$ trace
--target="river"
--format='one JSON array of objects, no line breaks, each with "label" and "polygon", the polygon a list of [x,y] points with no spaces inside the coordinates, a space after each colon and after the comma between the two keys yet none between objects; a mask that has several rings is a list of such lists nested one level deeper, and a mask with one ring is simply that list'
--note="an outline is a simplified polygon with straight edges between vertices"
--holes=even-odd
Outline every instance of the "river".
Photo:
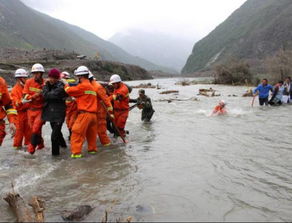
[{"label": "river", "polygon": [[[16,189],[25,199],[34,194],[43,197],[46,203],[46,221],[62,221],[61,210],[71,209],[81,204],[88,204],[95,207],[94,211],[88,216],[87,221],[99,221],[107,209],[111,219],[131,217],[136,221],[292,221],[292,121],[291,114],[292,106],[272,107],[260,108],[256,99],[255,106],[251,108],[251,98],[241,98],[247,87],[207,85],[178,86],[173,84],[180,79],[155,79],[157,80],[128,82],[132,85],[151,82],[160,85],[162,89],[146,89],[146,94],[152,98],[155,112],[152,122],[145,124],[140,121],[140,111],[136,108],[130,112],[127,128],[130,132],[128,137],[129,143],[125,145],[119,140],[109,148],[100,148],[98,155],[87,155],[84,149],[85,158],[71,161],[69,149],[63,150],[61,156],[56,158],[51,156],[49,139],[50,131],[48,124],[44,128],[46,148],[31,156],[22,151],[15,151],[11,148],[12,142],[8,134],[0,152],[0,191],[2,198],[11,188],[12,181]],[[216,103],[223,98],[227,102],[228,116],[208,117]],[[0,221],[15,221],[15,217],[6,203],[0,200]],[[210,87],[219,91],[221,97],[211,97],[197,96],[198,89]],[[199,101],[191,100],[166,102],[159,99],[175,98],[184,99],[198,97]],[[166,90],[179,90],[179,95],[161,95],[157,93]],[[134,89],[131,98],[136,98],[138,89]],[[227,97],[234,94],[239,97]],[[64,126],[64,134],[68,135]]]}]

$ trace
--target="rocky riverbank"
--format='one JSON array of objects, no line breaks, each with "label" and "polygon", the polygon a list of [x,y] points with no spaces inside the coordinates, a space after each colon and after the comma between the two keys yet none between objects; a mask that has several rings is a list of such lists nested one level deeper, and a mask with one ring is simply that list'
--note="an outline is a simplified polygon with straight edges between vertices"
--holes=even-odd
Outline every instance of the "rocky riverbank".
[{"label": "rocky riverbank", "polygon": [[73,73],[76,68],[81,65],[88,66],[98,80],[104,81],[108,81],[110,77],[113,73],[119,73],[123,80],[135,80],[152,79],[151,73],[144,69],[138,66],[125,64],[109,61],[103,61],[96,58],[87,58],[74,52],[70,52],[61,50],[49,50],[45,49],[41,50],[31,50],[9,49],[0,49],[0,74],[7,82],[11,86],[14,82],[14,71],[19,68],[24,68],[29,70],[34,63],[41,63],[48,70],[55,67],[63,71],[65,70],[71,73]]}]

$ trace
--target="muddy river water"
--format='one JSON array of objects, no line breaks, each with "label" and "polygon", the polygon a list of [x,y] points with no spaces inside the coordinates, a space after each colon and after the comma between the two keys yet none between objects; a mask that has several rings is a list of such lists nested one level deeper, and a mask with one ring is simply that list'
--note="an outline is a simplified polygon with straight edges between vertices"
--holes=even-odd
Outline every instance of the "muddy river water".
[{"label": "muddy river water", "polygon": [[[146,89],[146,94],[152,98],[155,112],[152,122],[145,124],[140,121],[140,111],[136,108],[130,112],[127,127],[130,133],[128,137],[129,143],[125,145],[119,140],[109,148],[99,147],[98,155],[88,155],[84,149],[85,158],[71,161],[69,149],[63,150],[60,157],[51,157],[49,138],[50,130],[48,123],[44,128],[46,148],[31,156],[22,151],[15,151],[11,148],[12,142],[8,134],[0,152],[0,187],[1,199],[11,188],[12,181],[16,189],[25,199],[34,194],[43,197],[46,203],[46,221],[62,221],[61,210],[71,209],[81,204],[88,204],[95,207],[94,211],[88,216],[87,221],[100,221],[106,209],[112,218],[133,216],[134,221],[292,221],[292,106],[288,105],[275,108],[260,108],[257,102],[251,108],[251,98],[241,97],[247,87],[241,87],[206,85],[178,86],[173,84],[179,79],[158,79],[144,82],[158,83],[163,89]],[[228,115],[221,117],[208,117],[220,98],[227,101]],[[15,217],[6,203],[0,199],[0,221],[15,221]],[[212,97],[197,96],[198,88],[215,88],[222,96]],[[186,99],[198,97],[199,101],[187,100],[168,102],[159,100],[175,98]],[[179,90],[179,95],[162,95],[158,93],[165,90]],[[138,89],[134,89],[131,98],[136,98]],[[144,81],[128,82],[134,86]],[[227,97],[234,94],[240,97]],[[64,135],[68,135],[64,126]]]}]

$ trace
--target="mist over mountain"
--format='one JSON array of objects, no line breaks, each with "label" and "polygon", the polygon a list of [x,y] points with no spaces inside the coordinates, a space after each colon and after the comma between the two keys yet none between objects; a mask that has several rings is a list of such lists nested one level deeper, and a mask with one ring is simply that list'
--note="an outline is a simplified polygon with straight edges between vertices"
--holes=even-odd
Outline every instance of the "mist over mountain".
[{"label": "mist over mountain", "polygon": [[260,60],[273,55],[281,49],[288,50],[292,49],[292,0],[248,0],[225,21],[203,39],[196,43],[191,54],[188,59],[182,71],[185,74],[207,69],[217,64],[223,63],[233,58],[241,60],[247,60],[251,61]]},{"label": "mist over mountain", "polygon": [[138,65],[149,70],[160,70],[168,72],[170,69],[159,66],[141,58],[131,55],[112,43],[108,42],[89,32],[79,27],[72,25],[39,12],[28,7],[19,0],[0,0],[0,47],[3,48],[11,47],[29,49],[38,49],[42,48],[55,49],[64,49],[73,51],[90,56],[99,56],[104,60],[116,61],[124,63]]},{"label": "mist over mountain", "polygon": [[185,62],[191,51],[191,49],[194,43],[195,39],[190,37],[188,38],[184,37],[180,37],[180,33],[176,36],[165,33],[153,31],[145,31],[141,29],[131,29],[123,32],[119,32],[109,39],[109,41],[115,44],[131,54],[145,59],[153,63],[163,66],[172,68],[180,72],[185,63]]}]

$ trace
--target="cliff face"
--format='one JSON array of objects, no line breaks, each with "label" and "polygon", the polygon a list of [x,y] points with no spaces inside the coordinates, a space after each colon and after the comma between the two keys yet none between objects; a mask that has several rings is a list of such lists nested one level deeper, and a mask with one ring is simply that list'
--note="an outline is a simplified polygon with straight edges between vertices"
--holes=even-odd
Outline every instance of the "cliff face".
[{"label": "cliff face", "polygon": [[29,71],[34,63],[40,63],[44,66],[47,72],[52,68],[57,68],[62,71],[69,71],[72,75],[74,71],[78,66],[85,65],[92,71],[98,81],[109,81],[110,76],[115,73],[119,74],[123,80],[129,80],[152,79],[151,74],[146,70],[138,66],[119,63],[117,62],[106,61],[87,59],[78,59],[76,53],[72,52],[63,51],[57,50],[30,50],[8,49],[0,49],[0,76],[5,78],[9,85],[13,85],[15,81],[14,77],[14,73],[16,69],[20,68],[24,68]]},{"label": "cliff face", "polygon": [[292,0],[248,0],[225,21],[207,36],[196,44],[193,49],[192,53],[189,57],[182,71],[185,74],[208,69],[215,64],[223,63],[232,58],[235,58],[240,60],[249,59],[247,60],[262,59],[273,55],[280,49],[292,49]]}]

